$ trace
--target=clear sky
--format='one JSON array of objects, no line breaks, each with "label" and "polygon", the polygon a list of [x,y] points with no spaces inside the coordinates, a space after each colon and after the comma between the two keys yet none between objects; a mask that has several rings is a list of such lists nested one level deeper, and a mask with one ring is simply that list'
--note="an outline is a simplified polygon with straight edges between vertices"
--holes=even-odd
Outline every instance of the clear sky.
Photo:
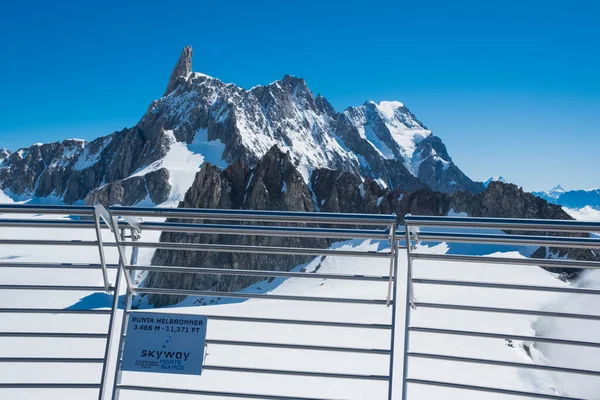
[{"label": "clear sky", "polygon": [[454,161],[472,178],[481,181],[498,174],[528,190],[548,189],[561,182],[566,189],[600,187],[600,1],[506,0],[501,2],[447,0],[329,1],[113,1],[19,1],[2,2],[0,9],[0,147],[15,148],[73,137],[90,139],[136,124],[152,100],[161,96],[183,45],[194,46],[194,70],[246,87],[273,82],[288,73],[305,78],[313,93],[322,93],[339,110],[371,100],[400,100],[445,142]]}]

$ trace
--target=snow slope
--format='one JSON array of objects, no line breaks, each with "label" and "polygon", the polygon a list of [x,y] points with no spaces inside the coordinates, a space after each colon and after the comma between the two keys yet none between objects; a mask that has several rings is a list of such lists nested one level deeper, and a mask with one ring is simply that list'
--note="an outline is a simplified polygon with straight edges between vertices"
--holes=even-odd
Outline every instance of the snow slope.
[{"label": "snow slope", "polygon": [[[384,382],[339,380],[206,371],[201,377],[193,377],[153,374],[125,373],[124,383],[195,389],[264,392],[276,395],[311,396],[324,398],[374,400],[385,398],[386,386]],[[388,366],[386,356],[224,346],[210,345],[207,362],[213,365],[245,366],[334,372],[386,374]],[[326,304],[301,302],[254,300],[211,306],[191,306],[193,299],[188,299],[178,306],[160,311],[202,314],[248,315],[266,317],[289,317],[321,320],[388,323],[391,309],[383,306]],[[209,320],[208,337],[214,339],[252,340],[377,348],[389,347],[390,337],[386,331],[370,330],[352,330],[328,327],[278,326]],[[409,375],[415,378],[436,379],[546,393],[560,393],[563,389],[558,379],[547,374],[509,368],[416,359],[410,361]],[[567,285],[539,267],[531,267],[415,261],[414,276],[561,286]],[[416,285],[415,291],[418,301],[540,309],[564,299],[564,295],[488,289],[440,287]],[[519,342],[509,346],[503,340],[456,337],[414,333],[411,337],[411,350],[416,351],[477,357],[529,363],[533,362]],[[535,317],[487,314],[468,312],[418,309],[412,313],[413,325],[534,335]],[[21,356],[102,357],[103,340],[11,338],[2,337],[0,341],[0,357]],[[260,288],[278,294],[298,294],[310,296],[341,296],[363,298],[385,298],[386,283],[373,283],[295,278],[281,281],[278,286]],[[40,382],[73,380],[79,382],[98,381],[100,365],[0,363],[1,382]],[[44,316],[5,314],[0,321],[0,331],[60,331],[103,332],[108,318],[101,316],[48,315]],[[108,307],[111,298],[101,293],[9,291],[5,290],[0,293],[0,307]],[[99,271],[20,270],[5,267],[0,270],[1,282],[51,284],[101,284]],[[60,248],[50,248],[42,254],[37,247],[0,247],[1,262],[25,261],[97,262],[97,252],[80,248],[67,252]],[[387,274],[389,261],[327,257],[315,273]],[[0,389],[0,398],[39,399],[43,392],[44,399],[95,399],[95,392],[90,390],[54,391]],[[413,385],[409,389],[410,399],[502,399],[501,395],[490,395]],[[0,230],[0,237],[53,237],[93,239],[93,232],[20,229]],[[401,253],[400,264],[397,351],[402,352],[404,311],[403,302],[405,258]],[[384,250],[382,243],[366,241],[348,241],[333,247]],[[124,392],[121,399],[155,399],[180,398],[174,395]],[[399,398],[402,357],[396,357],[394,397]],[[444,244],[419,247],[419,251],[443,253],[450,249]],[[158,240],[156,233],[144,232],[143,240]],[[308,271],[317,270],[318,259],[303,267]],[[152,253],[147,251],[141,254],[141,263],[149,262]],[[109,259],[116,262],[116,253],[109,250]]]}]

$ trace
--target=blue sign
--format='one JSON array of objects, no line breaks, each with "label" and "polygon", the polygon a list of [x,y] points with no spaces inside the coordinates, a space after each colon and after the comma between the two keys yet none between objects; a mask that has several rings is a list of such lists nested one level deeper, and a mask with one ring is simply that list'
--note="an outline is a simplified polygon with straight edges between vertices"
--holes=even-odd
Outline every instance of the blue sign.
[{"label": "blue sign", "polygon": [[121,368],[125,371],[150,372],[195,375],[201,375],[204,358],[207,323],[207,316],[178,314],[131,312],[129,315]]}]

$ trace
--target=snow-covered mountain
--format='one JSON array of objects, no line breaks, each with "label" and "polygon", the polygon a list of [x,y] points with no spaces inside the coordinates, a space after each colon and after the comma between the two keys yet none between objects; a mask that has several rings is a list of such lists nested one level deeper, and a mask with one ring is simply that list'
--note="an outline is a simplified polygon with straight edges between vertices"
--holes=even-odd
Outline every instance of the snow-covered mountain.
[{"label": "snow-covered mountain", "polygon": [[537,192],[533,192],[533,194],[546,200],[551,203],[572,209],[581,209],[587,207],[589,207],[600,211],[600,189],[580,190],[575,190],[565,191],[560,184],[549,191]]},{"label": "snow-covered mountain", "polygon": [[[148,110],[137,125],[90,142],[73,139],[59,143],[37,144],[13,153],[5,152],[0,153],[0,188],[14,199],[24,200],[29,198],[70,203],[100,201],[125,204],[138,204],[145,201],[157,204],[180,199],[193,182],[193,175],[205,160],[223,167],[237,160],[252,166],[274,145],[288,153],[305,180],[309,182],[312,171],[322,168],[351,172],[378,181],[381,186],[410,191],[425,187],[444,192],[466,191],[479,192],[484,189],[482,185],[469,179],[453,162],[441,140],[435,136],[400,102],[368,102],[338,113],[322,95],[313,95],[303,79],[287,75],[282,79],[265,86],[257,86],[247,90],[206,75],[192,72],[192,49],[186,46],[174,69],[163,97],[152,102]],[[190,174],[177,173],[185,170],[194,172]]]},{"label": "snow-covered mountain", "polygon": [[558,199],[561,195],[565,193],[565,191],[563,187],[559,184],[548,191],[532,192],[535,195],[539,197],[543,198],[548,201]]},{"label": "snow-covered mountain", "polygon": [[486,187],[487,188],[490,184],[492,182],[496,182],[509,183],[504,177],[500,176],[496,176],[489,178],[487,181],[483,182],[484,187]]}]

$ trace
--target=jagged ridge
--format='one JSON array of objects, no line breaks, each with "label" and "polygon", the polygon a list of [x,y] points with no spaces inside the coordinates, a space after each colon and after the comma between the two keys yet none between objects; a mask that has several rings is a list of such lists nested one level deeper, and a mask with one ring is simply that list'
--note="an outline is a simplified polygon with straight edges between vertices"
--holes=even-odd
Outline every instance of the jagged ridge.
[{"label": "jagged ridge", "polygon": [[143,182],[132,175],[164,157],[175,142],[185,143],[191,149],[199,149],[206,160],[228,164],[238,160],[252,166],[274,145],[290,153],[291,159],[307,183],[313,170],[323,168],[349,172],[379,181],[380,186],[410,191],[425,187],[446,192],[465,190],[480,192],[484,186],[471,180],[456,167],[441,140],[435,136],[400,102],[367,102],[359,107],[352,107],[338,114],[322,95],[314,96],[303,79],[287,75],[281,80],[246,90],[200,73],[191,72],[192,48],[186,46],[174,69],[163,97],[152,102],[137,126],[89,142],[73,140],[34,146],[9,154],[3,153],[0,159],[0,188],[15,198],[50,197],[66,203],[91,202],[134,204],[148,197],[155,203],[165,199],[165,193],[171,191],[168,169]]}]

